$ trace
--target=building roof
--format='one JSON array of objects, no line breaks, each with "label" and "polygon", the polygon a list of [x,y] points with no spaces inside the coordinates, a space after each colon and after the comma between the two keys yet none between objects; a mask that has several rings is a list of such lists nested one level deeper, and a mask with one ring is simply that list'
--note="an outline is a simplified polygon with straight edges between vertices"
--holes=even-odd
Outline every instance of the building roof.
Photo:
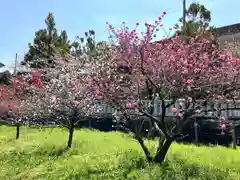
[{"label": "building roof", "polygon": [[240,33],[240,23],[236,23],[238,24],[234,24],[221,27],[217,28],[216,27],[216,32],[217,36],[220,36],[227,35]]}]

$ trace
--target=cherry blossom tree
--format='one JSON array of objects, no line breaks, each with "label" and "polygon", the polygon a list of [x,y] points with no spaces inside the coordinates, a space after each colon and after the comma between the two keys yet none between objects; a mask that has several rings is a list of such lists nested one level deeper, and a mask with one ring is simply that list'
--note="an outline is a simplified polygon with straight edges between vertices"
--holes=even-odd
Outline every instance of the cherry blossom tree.
[{"label": "cherry blossom tree", "polygon": [[[137,33],[137,29],[140,23],[136,23],[136,29],[130,30],[124,21],[121,28],[117,29],[107,22],[110,32],[114,44],[111,49],[111,56],[103,61],[99,61],[91,66],[92,77],[91,78],[91,90],[96,99],[99,99],[121,111],[122,127],[126,130],[132,131],[135,135],[135,139],[139,142],[149,162],[156,162],[160,163],[164,161],[167,152],[173,141],[183,136],[183,129],[200,114],[206,111],[206,106],[214,102],[219,99],[223,100],[239,98],[237,94],[240,88],[240,60],[233,57],[213,44],[211,40],[207,39],[203,36],[199,35],[190,39],[185,40],[181,40],[179,36],[166,38],[156,42],[156,34],[163,26],[161,22],[166,13],[165,11],[153,24],[145,24],[146,28],[146,32]],[[148,118],[154,130],[158,132],[159,141],[156,154],[152,155],[146,145],[139,131],[127,129],[126,122],[134,121],[136,126],[142,125],[139,120],[141,116]],[[161,103],[161,113],[160,117],[154,115],[154,103],[158,98]],[[169,107],[174,115],[174,124],[169,125],[166,114]],[[215,108],[210,110],[217,116],[222,109]],[[176,102],[180,100],[183,102],[179,108],[175,106]],[[149,103],[147,107],[145,104],[145,100]]]},{"label": "cherry blossom tree", "polygon": [[33,95],[35,87],[38,86],[40,81],[39,78],[34,78],[34,76],[31,76],[31,72],[28,76],[20,75],[16,75],[11,78],[11,81],[10,85],[3,84],[1,85],[0,96],[0,106],[1,104],[0,116],[3,121],[3,122],[16,126],[16,139],[18,139],[20,134],[20,125],[25,123],[24,118],[23,118],[20,106],[28,97]]},{"label": "cherry blossom tree", "polygon": [[83,70],[84,65],[80,63],[75,61],[71,61],[71,56],[67,62],[59,58],[55,68],[46,69],[45,67],[44,72],[41,72],[44,78],[43,82],[45,87],[34,96],[30,97],[26,100],[22,106],[24,113],[25,117],[32,118],[32,120],[37,119],[41,119],[46,122],[51,121],[68,129],[69,135],[67,144],[67,148],[71,148],[73,139],[74,130],[77,124],[81,121],[87,120],[88,116],[94,113],[94,103],[92,100],[91,95],[86,87],[88,83],[88,79]]}]

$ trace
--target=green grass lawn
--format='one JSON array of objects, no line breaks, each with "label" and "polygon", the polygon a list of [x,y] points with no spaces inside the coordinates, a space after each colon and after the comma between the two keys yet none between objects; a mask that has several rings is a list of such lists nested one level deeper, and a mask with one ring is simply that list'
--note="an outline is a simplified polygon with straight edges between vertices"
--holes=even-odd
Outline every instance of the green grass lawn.
[{"label": "green grass lawn", "polygon": [[[173,180],[177,179],[182,180],[189,179],[193,180],[197,179],[220,180],[228,179],[235,180],[240,180],[240,152],[236,150],[219,147],[198,147],[191,145],[187,145],[173,144],[167,155],[167,160],[162,166],[158,165],[149,165],[146,161],[139,145],[131,138],[124,134],[114,132],[108,133],[86,130],[76,130],[74,137],[73,148],[67,151],[63,151],[66,145],[68,134],[65,129],[55,128],[37,129],[21,128],[20,140],[15,140],[15,128],[4,126],[0,126],[0,180],[9,180],[13,179],[26,180],[30,179],[39,180],[59,180],[63,179],[70,180],[74,179],[81,180],[99,179],[100,180],[136,179],[141,180],[157,180],[162,179]],[[156,144],[150,141],[146,144],[154,150]]]}]

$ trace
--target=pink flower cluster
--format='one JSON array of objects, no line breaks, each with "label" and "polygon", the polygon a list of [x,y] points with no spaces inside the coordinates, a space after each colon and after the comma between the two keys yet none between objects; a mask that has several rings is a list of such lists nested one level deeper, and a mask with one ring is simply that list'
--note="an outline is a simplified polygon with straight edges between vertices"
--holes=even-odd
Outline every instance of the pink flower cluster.
[{"label": "pink flower cluster", "polygon": [[[150,81],[155,90],[163,89],[169,92],[168,98],[184,99],[189,102],[192,103],[199,98],[209,98],[210,101],[219,96],[226,97],[223,93],[223,87],[230,86],[237,86],[239,84],[239,59],[226,54],[223,50],[214,45],[212,41],[205,37],[200,35],[186,40],[181,39],[177,33],[175,37],[164,38],[158,41],[154,40],[159,29],[163,28],[162,20],[166,14],[164,11],[161,16],[156,19],[153,24],[145,23],[145,31],[138,33],[139,22],[136,22],[136,27],[132,30],[127,26],[126,22],[123,22],[121,28],[117,29],[107,22],[111,35],[115,41],[116,45],[111,51],[111,57],[100,66],[95,67],[97,74],[94,78],[94,83],[95,89],[101,90],[101,96],[104,96],[104,100],[129,109],[133,108],[137,108],[131,103],[126,104],[126,100],[130,102],[137,102],[139,98],[138,92],[146,90],[146,80]],[[173,113],[178,113],[179,120],[183,118],[184,113],[174,107],[172,110]],[[125,73],[119,71],[117,67],[123,67]],[[174,30],[171,27],[169,31]]]}]

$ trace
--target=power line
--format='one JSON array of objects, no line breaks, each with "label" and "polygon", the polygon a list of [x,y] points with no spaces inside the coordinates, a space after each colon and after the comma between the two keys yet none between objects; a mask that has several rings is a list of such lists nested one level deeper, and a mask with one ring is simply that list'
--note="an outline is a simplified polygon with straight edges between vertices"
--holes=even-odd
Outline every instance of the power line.
[{"label": "power line", "polygon": [[[179,5],[175,5],[177,6],[172,6],[164,10],[168,11],[167,12],[167,14],[175,13],[176,12],[181,11],[179,9]],[[181,3],[180,2],[180,4],[181,4]]]}]

